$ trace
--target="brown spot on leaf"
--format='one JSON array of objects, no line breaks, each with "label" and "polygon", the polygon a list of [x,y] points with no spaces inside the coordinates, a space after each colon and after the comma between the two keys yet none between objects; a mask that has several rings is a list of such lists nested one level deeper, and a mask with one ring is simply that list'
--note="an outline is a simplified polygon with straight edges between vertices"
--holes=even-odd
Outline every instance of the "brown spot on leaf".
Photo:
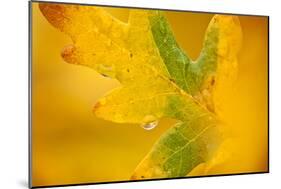
[{"label": "brown spot on leaf", "polygon": [[211,82],[212,87],[215,83],[215,77],[212,77]]},{"label": "brown spot on leaf", "polygon": [[61,53],[62,58],[67,62],[73,64],[77,64],[78,62],[76,56],[76,52],[75,54],[76,49],[74,45],[68,45],[66,46],[65,46]]}]

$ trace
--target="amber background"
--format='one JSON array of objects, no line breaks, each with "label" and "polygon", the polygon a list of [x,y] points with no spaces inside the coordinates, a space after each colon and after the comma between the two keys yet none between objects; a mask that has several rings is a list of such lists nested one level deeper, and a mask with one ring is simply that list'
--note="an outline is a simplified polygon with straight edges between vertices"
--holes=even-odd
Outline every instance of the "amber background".
[{"label": "amber background", "polygon": [[[155,129],[147,131],[137,125],[123,124],[117,124],[97,118],[91,111],[96,101],[108,91],[119,85],[118,81],[102,77],[93,70],[88,68],[65,63],[60,56],[61,49],[72,42],[70,38],[50,25],[39,11],[37,3],[33,3],[32,8],[32,47],[32,168],[33,186],[44,185],[52,185],[127,180],[138,163],[149,150],[158,137],[170,127],[173,121],[168,119],[163,119]],[[268,138],[268,76],[268,22],[267,17],[239,16],[243,32],[243,46],[239,55],[239,69],[238,78],[235,84],[233,93],[225,92],[228,100],[224,102],[224,109],[223,114],[228,127],[235,142],[230,150],[231,155],[226,162],[212,168],[207,174],[243,173],[248,172],[262,172],[267,171]],[[182,12],[171,12],[165,11],[179,43],[194,60],[201,50],[205,31],[213,14]],[[128,9],[116,8],[105,8],[115,16],[124,21],[128,19]]]}]

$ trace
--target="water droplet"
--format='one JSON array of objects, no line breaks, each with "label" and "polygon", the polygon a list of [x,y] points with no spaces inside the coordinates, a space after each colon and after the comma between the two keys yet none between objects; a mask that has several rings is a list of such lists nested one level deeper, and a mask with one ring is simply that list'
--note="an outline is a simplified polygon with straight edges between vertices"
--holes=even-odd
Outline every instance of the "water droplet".
[{"label": "water droplet", "polygon": [[151,115],[148,115],[144,117],[143,122],[141,125],[142,128],[146,130],[151,130],[155,128],[158,124],[158,121],[155,116]]},{"label": "water droplet", "polygon": [[158,124],[158,121],[157,120],[152,122],[146,123],[144,123],[141,125],[143,129],[144,128],[146,130],[151,130],[155,128]]}]

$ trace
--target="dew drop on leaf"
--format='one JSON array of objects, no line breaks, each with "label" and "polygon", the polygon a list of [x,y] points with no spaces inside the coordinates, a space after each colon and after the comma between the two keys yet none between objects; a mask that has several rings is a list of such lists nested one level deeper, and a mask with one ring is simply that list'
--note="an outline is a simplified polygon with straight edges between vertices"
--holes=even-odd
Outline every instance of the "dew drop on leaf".
[{"label": "dew drop on leaf", "polygon": [[158,125],[158,121],[157,120],[152,122],[146,123],[142,123],[141,126],[143,128],[146,130],[151,130],[157,126]]},{"label": "dew drop on leaf", "polygon": [[156,117],[152,115],[149,115],[145,116],[142,123],[141,122],[141,127],[146,130],[151,130],[155,128],[158,124],[158,121]]}]

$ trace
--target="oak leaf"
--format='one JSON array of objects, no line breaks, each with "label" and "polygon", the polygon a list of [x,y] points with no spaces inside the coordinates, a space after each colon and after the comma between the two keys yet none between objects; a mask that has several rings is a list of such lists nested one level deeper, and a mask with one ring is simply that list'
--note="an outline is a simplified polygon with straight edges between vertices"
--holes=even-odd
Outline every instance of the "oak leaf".
[{"label": "oak leaf", "polygon": [[142,179],[174,177],[184,177],[200,164],[209,161],[217,150],[221,140],[220,121],[220,101],[222,92],[232,81],[236,74],[237,68],[237,54],[241,45],[242,37],[239,21],[236,16],[220,15],[214,15],[207,29],[202,51],[196,61],[191,60],[180,47],[175,38],[163,11],[151,10],[139,10],[131,9],[128,22],[122,22],[111,15],[101,7],[57,4],[39,3],[40,10],[51,24],[71,37],[73,44],[66,46],[61,54],[66,62],[90,67],[102,75],[117,79],[123,86],[115,89],[97,102],[93,110],[95,115],[103,119],[119,123],[128,123],[150,125],[163,117],[176,118],[179,122],[164,133],[154,145],[151,150],[137,167],[130,179]]}]

